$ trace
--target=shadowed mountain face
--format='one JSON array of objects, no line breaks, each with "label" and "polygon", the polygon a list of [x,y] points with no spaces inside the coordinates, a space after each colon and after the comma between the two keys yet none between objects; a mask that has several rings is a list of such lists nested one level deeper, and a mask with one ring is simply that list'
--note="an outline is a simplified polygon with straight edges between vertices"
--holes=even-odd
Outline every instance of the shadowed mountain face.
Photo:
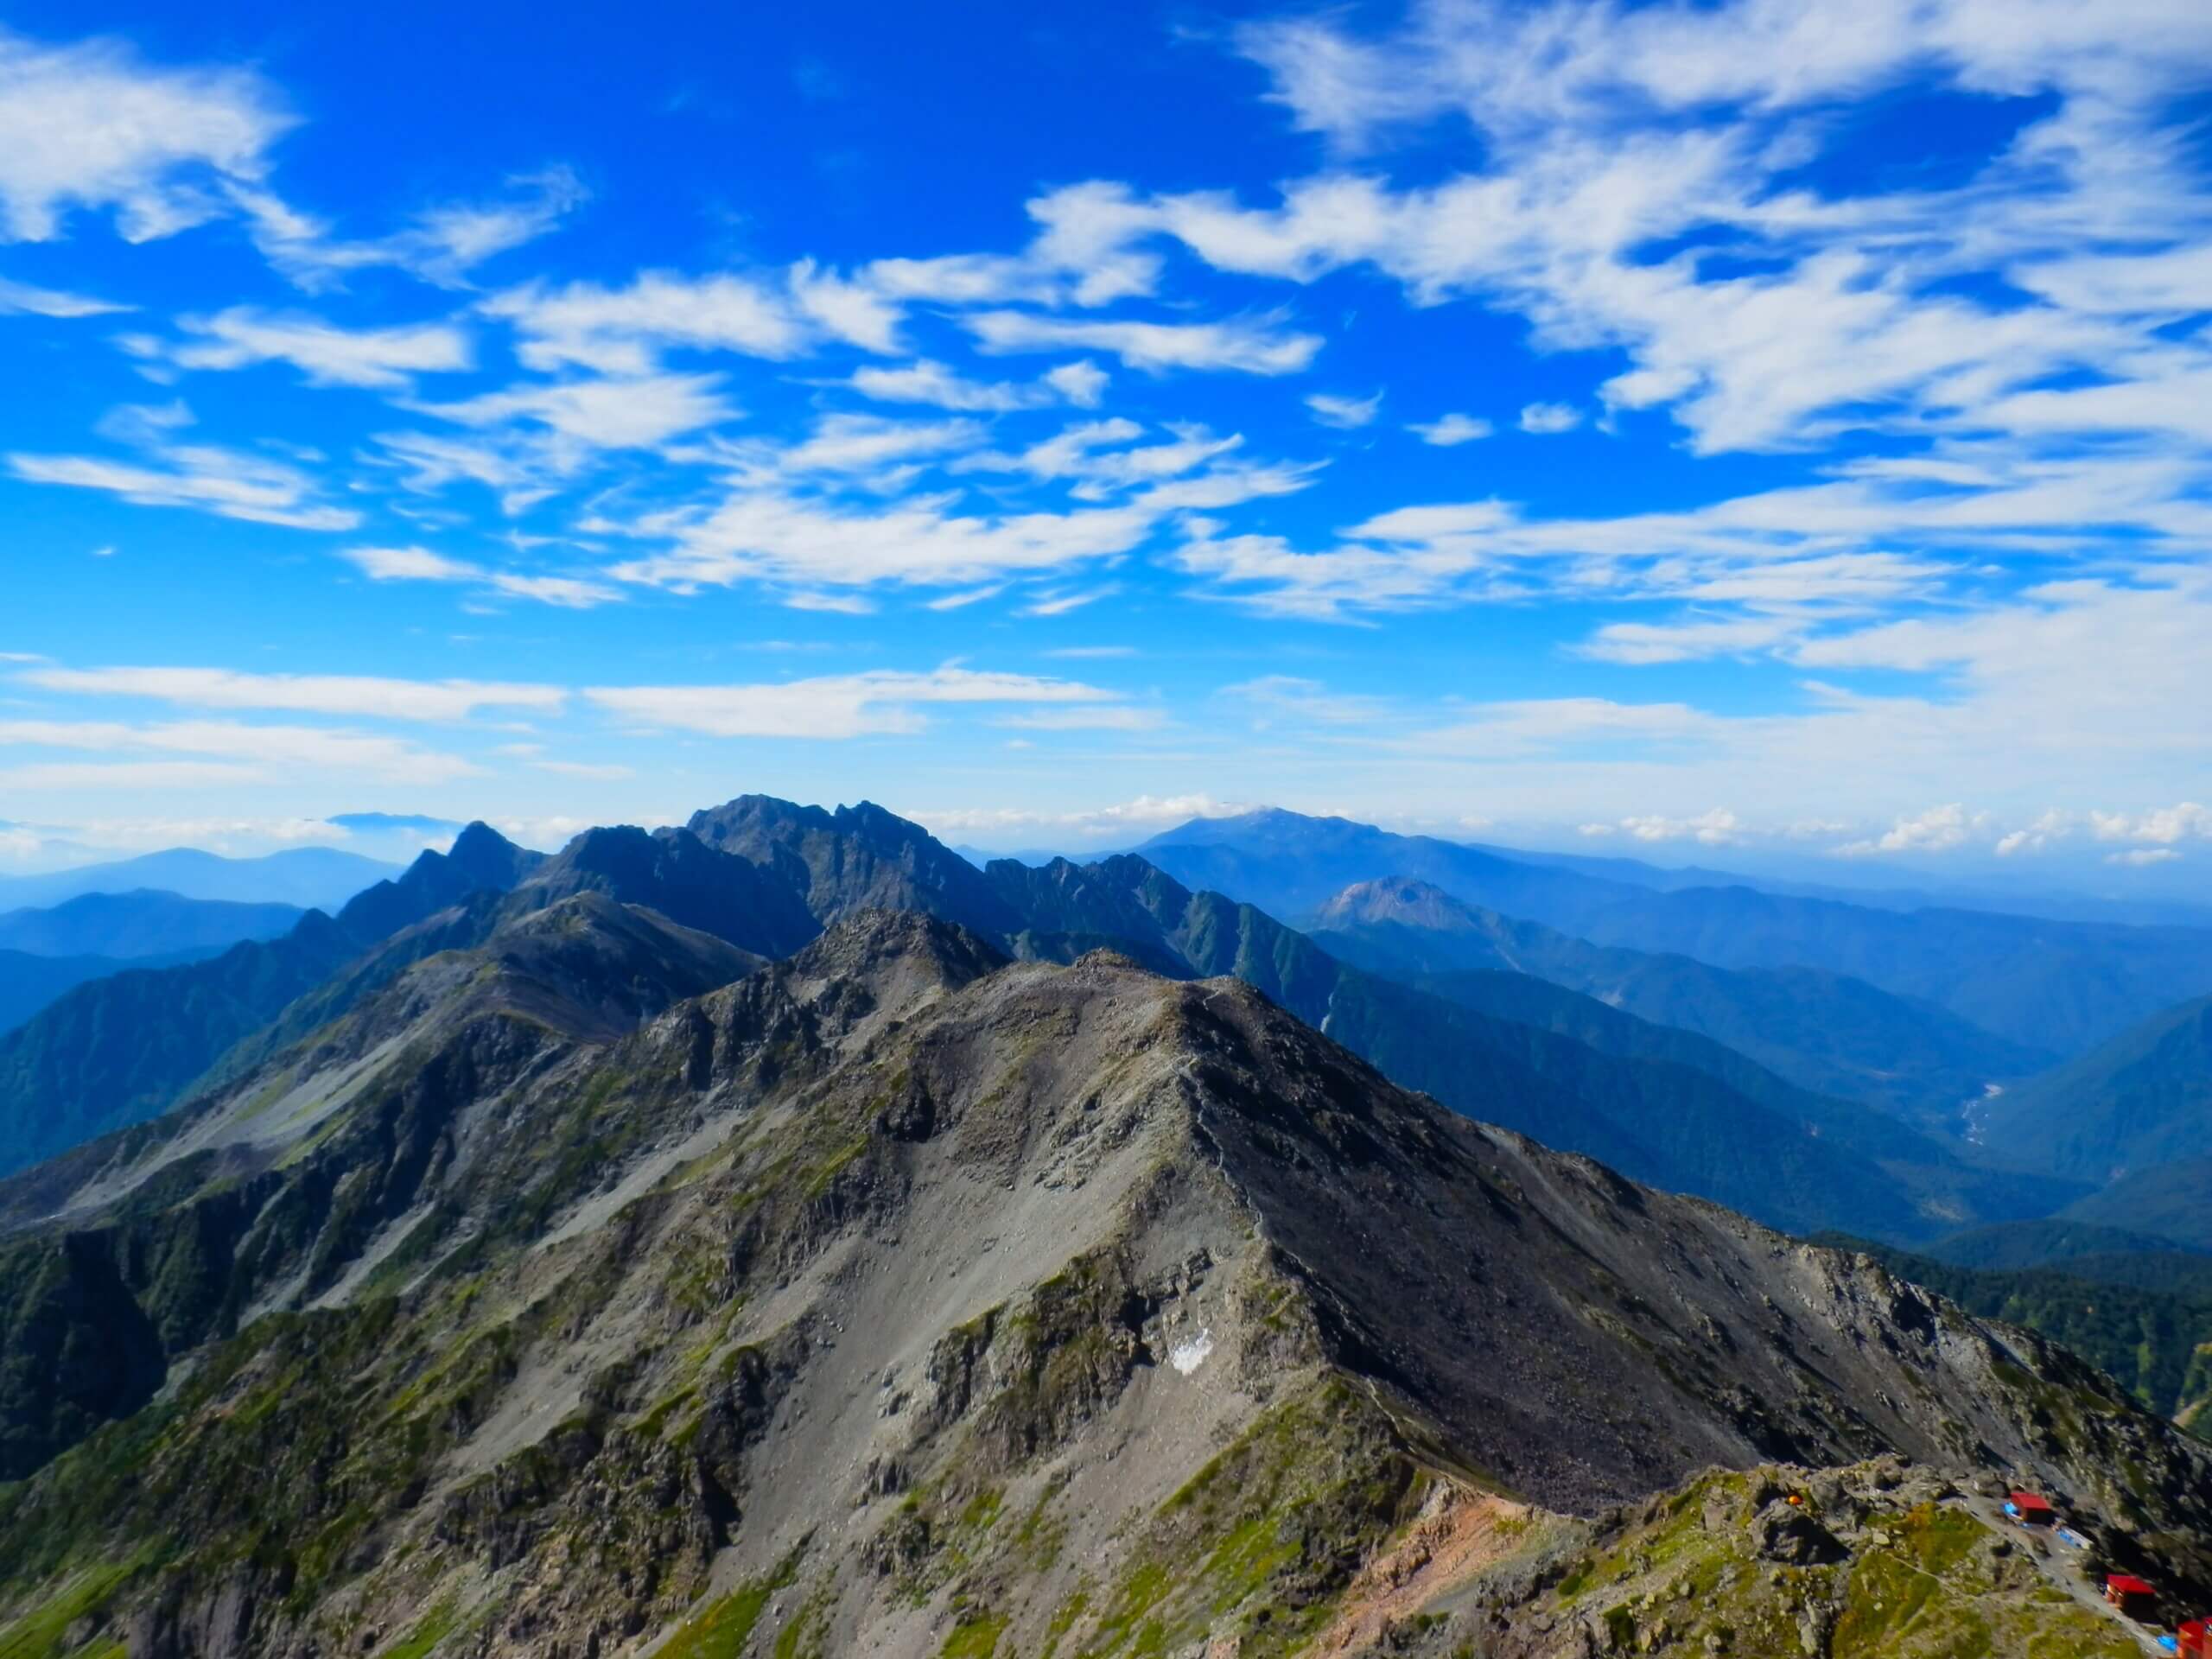
[{"label": "shadowed mountain face", "polygon": [[1571,988],[1650,1021],[1702,1034],[1734,1049],[1804,1088],[1860,1100],[1929,1125],[1954,1126],[1964,1104],[1982,1099],[1986,1085],[2028,1077],[2053,1065],[2054,1055],[1991,1035],[1932,1004],[1891,995],[1863,980],[1802,968],[1729,970],[1685,957],[1599,946],[1461,902],[1427,883],[1397,878],[1348,887],[1319,909],[1308,931],[1317,943],[1345,961],[1478,1005],[1497,972],[1529,975]]},{"label": "shadowed mountain face", "polygon": [[[127,1366],[218,1338],[176,1386],[0,1496],[0,1610],[67,1607],[73,1643],[118,1642],[147,1659],[347,1651],[582,1655],[671,1636],[663,1653],[1338,1651],[1395,1608],[1439,1658],[1476,1636],[1529,1656],[1610,1628],[1611,1597],[1577,1600],[1625,1521],[1602,1507],[1694,1483],[1637,1523],[1699,1512],[1726,1586],[1774,1585],[1769,1564],[1804,1565],[1789,1614],[1876,1600],[1875,1534],[1940,1524],[1961,1541],[1933,1570],[1990,1554],[1942,1471],[2033,1482],[2065,1494],[2100,1547],[2183,1586],[2212,1581],[2212,1462],[2094,1371],[2026,1333],[1988,1328],[1860,1257],[1792,1243],[1706,1203],[1664,1196],[1411,1095],[1238,979],[1167,980],[1115,953],[1016,963],[970,931],[913,913],[853,911],[791,958],[705,989],[740,964],[727,945],[593,893],[508,912],[478,946],[425,958],[203,1104],[10,1183],[0,1200],[67,1212],[18,1237],[5,1282],[52,1287],[10,1331],[11,1367],[54,1360],[75,1316]],[[2105,1654],[2106,1630],[2002,1578],[1927,1617],[2006,1620],[2007,1639]],[[1183,951],[1239,946],[1186,899]],[[1739,1633],[1783,1612],[1716,1592]],[[1780,1503],[1821,1480],[1815,1526]],[[1834,1478],[1760,1465],[1859,1465]],[[1753,1470],[1723,1492],[1700,1470]]]},{"label": "shadowed mountain face", "polygon": [[1153,839],[1138,850],[1186,884],[1223,892],[1296,922],[1351,884],[1402,876],[1427,882],[1461,900],[1602,945],[1687,957],[1723,969],[1804,968],[1858,978],[1898,995],[1935,1003],[1975,1027],[2025,1047],[2071,1055],[2113,1036],[2184,995],[2212,991],[2212,930],[2074,923],[1954,909],[1899,912],[1730,887],[1661,891],[1598,879],[1572,869],[1528,864],[1431,837],[1399,836],[1349,822],[1272,811],[1191,823]]}]

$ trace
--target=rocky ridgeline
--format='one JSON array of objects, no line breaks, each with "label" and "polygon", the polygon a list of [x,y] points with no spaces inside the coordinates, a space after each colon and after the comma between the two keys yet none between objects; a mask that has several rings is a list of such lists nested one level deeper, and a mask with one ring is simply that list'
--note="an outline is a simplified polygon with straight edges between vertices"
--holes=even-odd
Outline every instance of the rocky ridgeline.
[{"label": "rocky ridgeline", "polygon": [[94,1310],[63,1275],[30,1315],[65,1353],[136,1319],[159,1389],[0,1495],[0,1653],[194,1659],[253,1656],[943,1655],[1808,1653],[2126,1651],[1957,1497],[1982,1476],[2035,1482],[2068,1497],[2107,1554],[2179,1586],[2212,1583],[2212,1465],[2098,1374],[2023,1332],[1985,1326],[1864,1259],[1796,1243],[1709,1204],[1659,1194],[1408,1093],[1237,980],[1167,981],[1104,950],[1065,966],[1008,962],[976,934],[911,913],[853,912],[791,958],[748,973],[726,945],[589,890],[512,911],[480,944],[421,959],[185,1114],[87,1156],[54,1204],[69,1219],[12,1247],[84,1262],[110,1299]]}]

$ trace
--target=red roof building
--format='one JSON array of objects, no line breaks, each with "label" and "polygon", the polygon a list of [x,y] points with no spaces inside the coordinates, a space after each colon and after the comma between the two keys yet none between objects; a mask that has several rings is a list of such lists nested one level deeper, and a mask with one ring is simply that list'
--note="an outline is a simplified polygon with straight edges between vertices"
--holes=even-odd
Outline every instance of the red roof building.
[{"label": "red roof building", "polygon": [[2156,1593],[2154,1587],[2145,1580],[2130,1574],[2120,1573],[2107,1576],[2105,1597],[2108,1603],[2125,1612],[2134,1613],[2148,1611],[2155,1600]]},{"label": "red roof building", "polygon": [[2200,1618],[2182,1624],[2177,1632],[2178,1652],[2182,1659],[2212,1659],[2212,1619]]},{"label": "red roof building", "polygon": [[2025,1491],[2014,1491],[2009,1494],[2009,1499],[2019,1523],[2024,1525],[2049,1526],[2055,1522],[2056,1516],[2054,1507],[2041,1496]]}]

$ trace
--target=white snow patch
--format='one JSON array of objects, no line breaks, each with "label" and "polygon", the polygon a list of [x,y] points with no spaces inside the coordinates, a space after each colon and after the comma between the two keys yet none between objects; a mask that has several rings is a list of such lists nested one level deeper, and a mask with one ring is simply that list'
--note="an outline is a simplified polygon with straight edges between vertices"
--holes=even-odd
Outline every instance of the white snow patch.
[{"label": "white snow patch", "polygon": [[1177,1343],[1171,1348],[1169,1357],[1171,1363],[1179,1373],[1187,1376],[1195,1371],[1211,1352],[1214,1345],[1210,1332],[1210,1327],[1203,1327],[1196,1336]]}]

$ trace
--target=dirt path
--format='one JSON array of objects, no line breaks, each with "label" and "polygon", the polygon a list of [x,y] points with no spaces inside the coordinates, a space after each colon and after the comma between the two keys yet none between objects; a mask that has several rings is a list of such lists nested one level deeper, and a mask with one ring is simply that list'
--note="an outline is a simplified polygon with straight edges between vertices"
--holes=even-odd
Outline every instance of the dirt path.
[{"label": "dirt path", "polygon": [[2051,1532],[2019,1527],[2004,1513],[2001,1500],[1969,1497],[1959,1501],[1971,1514],[2022,1549],[2052,1586],[2067,1593],[2075,1603],[2132,1634],[2147,1654],[2165,1656],[2169,1651],[2158,1645],[2157,1637],[2167,1628],[2162,1624],[2145,1624],[2119,1611],[2105,1601],[2102,1583],[2085,1571],[2090,1551],[2068,1546]]},{"label": "dirt path", "polygon": [[1470,1492],[1443,1483],[1429,1510],[1397,1546],[1366,1565],[1348,1592],[1338,1619],[1312,1650],[1331,1655],[1374,1644],[1394,1621],[1412,1617],[1468,1574],[1516,1549],[1529,1512],[1527,1507],[1492,1495]]}]

